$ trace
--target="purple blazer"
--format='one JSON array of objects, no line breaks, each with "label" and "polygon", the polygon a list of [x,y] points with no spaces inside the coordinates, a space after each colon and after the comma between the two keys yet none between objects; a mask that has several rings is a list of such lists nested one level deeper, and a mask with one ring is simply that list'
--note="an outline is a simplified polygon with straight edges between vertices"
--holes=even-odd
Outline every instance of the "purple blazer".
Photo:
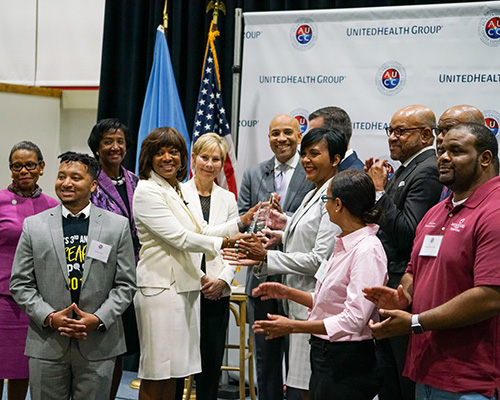
[{"label": "purple blazer", "polygon": [[139,178],[134,174],[121,166],[121,170],[125,179],[125,183],[128,201],[131,209],[127,208],[115,186],[109,177],[102,168],[97,179],[98,186],[91,196],[91,202],[98,207],[125,217],[129,220],[129,222],[134,248],[135,259],[137,264],[139,257],[140,244],[137,235],[137,231],[133,217],[132,204],[134,192]]},{"label": "purple blazer", "polygon": [[23,223],[25,218],[36,214],[58,205],[58,201],[42,193],[41,195],[35,198],[29,198],[21,197],[5,189],[0,191],[0,295],[10,296],[9,285],[9,281],[11,274],[12,264],[16,249],[22,230]]}]

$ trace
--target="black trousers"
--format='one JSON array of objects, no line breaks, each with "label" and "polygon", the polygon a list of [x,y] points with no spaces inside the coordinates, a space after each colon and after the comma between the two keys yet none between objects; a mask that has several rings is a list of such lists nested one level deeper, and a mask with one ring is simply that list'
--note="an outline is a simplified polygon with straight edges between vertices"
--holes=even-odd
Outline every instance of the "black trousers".
[{"label": "black trousers", "polygon": [[382,370],[376,353],[377,351],[373,340],[368,340],[357,342],[332,342],[312,336],[311,341],[311,362],[312,374],[309,388],[311,400],[372,400],[378,392],[382,381]]},{"label": "black trousers", "polygon": [[264,302],[260,298],[248,296],[247,301],[247,311],[249,326],[254,339],[254,349],[256,364],[258,398],[264,400],[281,400],[284,398],[283,389],[283,360],[286,356],[288,351],[288,336],[285,336],[270,340],[265,340],[265,335],[261,334],[255,334],[251,328],[253,324],[256,320],[267,320],[267,313],[283,315],[283,309],[280,301],[272,299]]},{"label": "black trousers", "polygon": [[202,372],[195,375],[196,387],[196,400],[217,400],[222,361],[224,353],[227,329],[229,317],[229,297],[223,297],[219,300],[207,300],[201,293],[201,305],[200,309],[201,317],[201,337],[200,344]]},{"label": "black trousers", "polygon": [[379,340],[377,342],[378,349],[384,361],[384,377],[382,386],[378,395],[379,400],[415,400],[415,383],[402,375],[406,359],[407,350],[409,339],[409,335],[405,335],[392,338]]}]

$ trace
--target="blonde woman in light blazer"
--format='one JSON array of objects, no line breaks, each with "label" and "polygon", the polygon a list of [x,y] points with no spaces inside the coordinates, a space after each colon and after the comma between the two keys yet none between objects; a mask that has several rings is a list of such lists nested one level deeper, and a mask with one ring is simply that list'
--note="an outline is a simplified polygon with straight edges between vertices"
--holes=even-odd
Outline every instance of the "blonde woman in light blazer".
[{"label": "blonde woman in light blazer", "polygon": [[[217,400],[220,372],[224,351],[226,333],[229,317],[229,296],[231,292],[230,286],[235,274],[236,268],[218,256],[211,260],[207,257],[202,260],[202,269],[207,273],[202,281],[201,308],[201,341],[200,345],[201,355],[202,372],[195,375],[196,383],[196,400]],[[195,172],[194,178],[182,185],[182,190],[192,212],[200,221],[206,221],[210,227],[238,220],[240,226],[252,224],[252,212],[245,213],[240,219],[234,194],[218,186],[214,181],[222,170],[227,152],[227,146],[224,140],[215,133],[208,133],[201,136],[195,143],[192,150],[192,167]]]},{"label": "blonde woman in light blazer", "polygon": [[142,246],[137,267],[137,293],[134,300],[137,317],[141,354],[138,376],[142,379],[139,400],[154,399],[174,399],[182,389],[184,377],[201,371],[199,340],[200,325],[199,296],[205,274],[200,269],[203,253],[209,261],[218,256],[221,248],[229,247],[235,240],[228,237],[239,231],[236,219],[210,229],[192,211],[182,193],[179,181],[185,178],[187,171],[187,151],[184,139],[175,129],[165,127],[153,130],[143,141],[139,161],[139,172],[140,180],[134,193],[133,208],[139,239]]}]

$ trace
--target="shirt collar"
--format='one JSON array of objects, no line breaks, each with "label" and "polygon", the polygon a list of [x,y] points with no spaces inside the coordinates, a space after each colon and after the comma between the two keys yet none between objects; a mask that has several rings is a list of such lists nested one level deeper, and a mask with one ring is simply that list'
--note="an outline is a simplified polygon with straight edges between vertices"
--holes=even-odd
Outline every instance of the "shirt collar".
[{"label": "shirt collar", "polygon": [[366,224],[368,225],[345,236],[339,235],[336,236],[336,242],[335,249],[337,249],[337,243],[340,244],[345,251],[349,251],[355,247],[365,238],[369,236],[375,236],[379,230],[379,226],[375,224]]},{"label": "shirt collar", "polygon": [[407,167],[411,162],[412,161],[419,155],[426,151],[430,150],[434,150],[432,146],[429,146],[425,147],[418,152],[407,160],[402,164],[405,167]]},{"label": "shirt collar", "polygon": [[91,208],[91,203],[89,202],[87,206],[75,215],[70,211],[63,205],[61,205],[62,215],[65,219],[66,218],[69,216],[78,217],[83,214],[85,219],[89,217]]},{"label": "shirt collar", "polygon": [[[461,205],[465,207],[472,208],[477,207],[495,188],[500,191],[500,177],[497,176],[487,181],[480,186],[468,197],[466,201],[456,206],[458,207]],[[446,200],[446,204],[450,209],[454,208],[452,202],[453,192]]]},{"label": "shirt collar", "polygon": [[[295,169],[300,159],[300,156],[298,152],[296,152],[294,156],[284,163],[282,164],[286,164],[288,167],[289,168]],[[274,169],[277,170],[278,168],[282,163],[278,161],[279,160],[275,157],[274,165]]]},{"label": "shirt collar", "polygon": [[354,150],[352,149],[347,149],[346,153],[345,153],[344,157],[341,162],[348,158],[348,157],[354,153]]}]

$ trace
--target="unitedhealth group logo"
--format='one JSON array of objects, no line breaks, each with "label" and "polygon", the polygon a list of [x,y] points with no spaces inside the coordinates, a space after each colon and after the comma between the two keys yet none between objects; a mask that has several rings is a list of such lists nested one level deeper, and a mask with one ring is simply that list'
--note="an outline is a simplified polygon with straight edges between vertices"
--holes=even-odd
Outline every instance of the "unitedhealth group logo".
[{"label": "unitedhealth group logo", "polygon": [[292,110],[289,114],[292,116],[298,121],[300,128],[301,133],[303,134],[307,132],[309,124],[308,123],[308,119],[309,113],[307,110],[300,108]]},{"label": "unitedhealth group logo", "polygon": [[484,110],[483,113],[485,120],[486,126],[494,133],[497,138],[498,140],[499,138],[499,134],[498,136],[499,131],[500,121],[500,113],[497,112],[493,110]]},{"label": "unitedhealth group logo", "polygon": [[296,49],[300,51],[306,51],[311,49],[315,44],[317,40],[318,34],[318,30],[317,26],[313,20],[309,18],[300,18],[293,24],[290,33],[290,39],[292,46]]},{"label": "unitedhealth group logo", "polygon": [[379,91],[383,94],[387,96],[392,96],[397,94],[401,92],[406,82],[406,72],[403,66],[399,63],[394,61],[389,62],[385,63],[378,69],[376,76],[375,83]]},{"label": "unitedhealth group logo", "polygon": [[493,47],[500,46],[500,10],[493,10],[488,13],[481,19],[478,30],[479,30],[478,34],[482,42],[489,46]]}]

